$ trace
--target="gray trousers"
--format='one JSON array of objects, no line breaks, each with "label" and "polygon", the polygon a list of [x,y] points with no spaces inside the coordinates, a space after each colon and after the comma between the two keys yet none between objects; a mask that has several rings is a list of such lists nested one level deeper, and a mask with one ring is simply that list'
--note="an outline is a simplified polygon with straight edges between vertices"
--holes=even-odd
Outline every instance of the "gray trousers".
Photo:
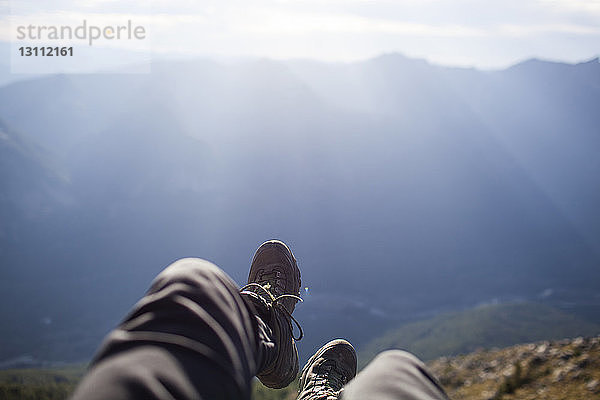
[{"label": "gray trousers", "polygon": [[[86,375],[72,396],[73,400],[118,399],[250,399],[252,378],[275,359],[277,350],[270,330],[254,312],[253,307],[239,293],[238,287],[224,272],[214,265],[201,259],[187,258],[175,262],[157,276],[149,290],[120,325],[108,335],[92,362]],[[447,399],[444,391],[419,360],[405,351],[393,350],[381,354],[348,384],[343,393],[343,399]]]}]

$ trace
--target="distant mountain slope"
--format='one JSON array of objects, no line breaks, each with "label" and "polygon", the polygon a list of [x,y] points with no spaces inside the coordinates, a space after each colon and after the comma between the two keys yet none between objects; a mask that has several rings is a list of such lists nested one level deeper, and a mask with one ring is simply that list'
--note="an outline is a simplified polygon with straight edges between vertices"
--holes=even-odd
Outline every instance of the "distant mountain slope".
[{"label": "distant mountain slope", "polygon": [[0,254],[11,253],[16,241],[23,240],[29,236],[28,227],[35,225],[69,203],[68,186],[64,173],[48,153],[36,143],[30,140],[24,135],[8,126],[4,121],[0,120],[0,185],[2,189],[0,195]]},{"label": "distant mountain slope", "polygon": [[523,304],[488,305],[461,312],[445,314],[428,320],[406,324],[397,329],[389,331],[362,348],[359,357],[363,366],[378,353],[387,349],[398,348],[410,351],[426,361],[439,357],[473,352],[480,348],[504,347],[520,343],[543,340],[561,339],[567,337],[596,335],[600,333],[600,325],[587,322],[564,312],[541,304],[525,303]]},{"label": "distant mountain slope", "polygon": [[[228,64],[205,60],[154,63],[151,74],[59,75],[12,83],[0,88],[0,119],[49,158],[49,163],[36,166],[14,152],[4,156],[2,190],[2,225],[0,299],[0,320],[4,321],[0,360],[28,355],[44,360],[88,358],[102,335],[123,316],[158,271],[178,257],[197,256],[216,262],[239,282],[244,283],[253,251],[261,241],[274,237],[288,241],[299,259],[308,301],[296,312],[313,339],[302,344],[304,355],[333,335],[348,335],[361,340],[391,324],[443,309],[460,309],[495,299],[538,299],[557,305],[586,304],[591,315],[599,310],[600,250],[600,188],[599,85],[600,64],[596,61],[574,65],[532,61],[501,71],[446,68],[392,54],[349,65],[249,59]],[[352,332],[352,316],[370,312],[371,327]],[[338,314],[339,304],[349,304],[351,312]],[[23,215],[43,215],[24,224]],[[47,171],[60,171],[61,184]]]}]

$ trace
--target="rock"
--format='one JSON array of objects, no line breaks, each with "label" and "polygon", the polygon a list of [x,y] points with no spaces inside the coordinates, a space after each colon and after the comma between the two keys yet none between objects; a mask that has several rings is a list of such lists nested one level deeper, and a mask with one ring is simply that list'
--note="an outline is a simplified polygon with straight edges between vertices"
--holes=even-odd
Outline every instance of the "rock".
[{"label": "rock", "polygon": [[552,377],[553,382],[557,383],[561,382],[566,374],[564,370],[564,369],[560,368],[562,369],[557,369],[553,372],[553,376]]},{"label": "rock", "polygon": [[537,348],[536,352],[539,354],[543,354],[547,351],[548,347],[549,346],[545,343],[541,343]]},{"label": "rock", "polygon": [[568,360],[573,357],[574,353],[572,350],[566,350],[560,353],[560,358],[564,360]]},{"label": "rock", "polygon": [[570,363],[563,367],[555,370],[553,374],[553,381],[556,382],[560,382],[566,378],[569,373],[578,371],[580,369],[577,365]]},{"label": "rock", "polygon": [[588,382],[586,386],[587,390],[594,392],[594,393],[597,392],[600,385],[600,381],[597,379],[591,380],[593,381]]},{"label": "rock", "polygon": [[548,388],[544,387],[542,387],[538,389],[537,392],[538,395],[544,395],[546,392],[547,394]]},{"label": "rock", "polygon": [[531,344],[529,344],[525,346],[525,350],[528,351],[532,352],[533,351],[536,349],[536,345],[533,343]]},{"label": "rock", "polygon": [[514,365],[510,365],[510,366],[504,369],[501,373],[502,376],[507,377],[508,377],[514,374],[515,372],[515,367]]},{"label": "rock", "polygon": [[538,366],[544,363],[547,359],[545,356],[541,355],[539,355],[532,357],[529,361],[529,366],[532,367]]},{"label": "rock", "polygon": [[585,354],[584,354],[576,360],[576,364],[579,368],[583,368],[587,366],[588,365],[590,361],[589,359],[589,355]]},{"label": "rock", "polygon": [[493,373],[480,372],[477,376],[479,382],[490,381],[494,381],[498,379],[499,377],[497,374]]}]

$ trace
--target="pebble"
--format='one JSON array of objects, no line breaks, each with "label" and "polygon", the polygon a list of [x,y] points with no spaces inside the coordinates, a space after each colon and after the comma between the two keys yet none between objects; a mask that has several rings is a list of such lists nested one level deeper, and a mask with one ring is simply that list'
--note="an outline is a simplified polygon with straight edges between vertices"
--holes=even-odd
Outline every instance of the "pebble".
[{"label": "pebble", "polygon": [[586,367],[589,363],[589,356],[588,354],[584,354],[576,361],[578,363],[576,364],[579,368],[583,368]]},{"label": "pebble", "polygon": [[564,369],[558,369],[553,372],[553,382],[557,383],[562,381],[566,373]]},{"label": "pebble", "polygon": [[600,381],[596,379],[595,379],[587,383],[586,387],[589,391],[596,392],[598,388],[600,385]]},{"label": "pebble", "polygon": [[538,354],[542,354],[545,353],[548,348],[548,345],[544,343],[540,345],[539,345],[536,351],[537,351]]}]

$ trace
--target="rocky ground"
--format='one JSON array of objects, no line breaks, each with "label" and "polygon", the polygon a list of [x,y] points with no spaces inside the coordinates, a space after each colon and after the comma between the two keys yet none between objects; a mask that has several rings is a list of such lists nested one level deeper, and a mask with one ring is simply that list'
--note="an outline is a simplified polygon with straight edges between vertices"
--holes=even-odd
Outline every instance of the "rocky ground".
[{"label": "rocky ground", "polygon": [[580,338],[524,344],[503,349],[483,350],[461,356],[440,358],[427,364],[438,378],[452,399],[474,400],[545,399],[549,400],[568,399],[600,399],[600,336],[589,338]]},{"label": "rocky ground", "polygon": [[[524,344],[501,349],[481,350],[461,356],[439,358],[428,363],[429,368],[438,377],[453,400],[517,400],[600,399],[600,336],[588,338],[580,338]],[[84,372],[84,365],[42,370],[43,369],[0,370],[0,399],[39,400],[64,400],[74,388]],[[252,400],[295,400],[297,395],[297,382],[282,390],[267,389],[256,380]]]}]

